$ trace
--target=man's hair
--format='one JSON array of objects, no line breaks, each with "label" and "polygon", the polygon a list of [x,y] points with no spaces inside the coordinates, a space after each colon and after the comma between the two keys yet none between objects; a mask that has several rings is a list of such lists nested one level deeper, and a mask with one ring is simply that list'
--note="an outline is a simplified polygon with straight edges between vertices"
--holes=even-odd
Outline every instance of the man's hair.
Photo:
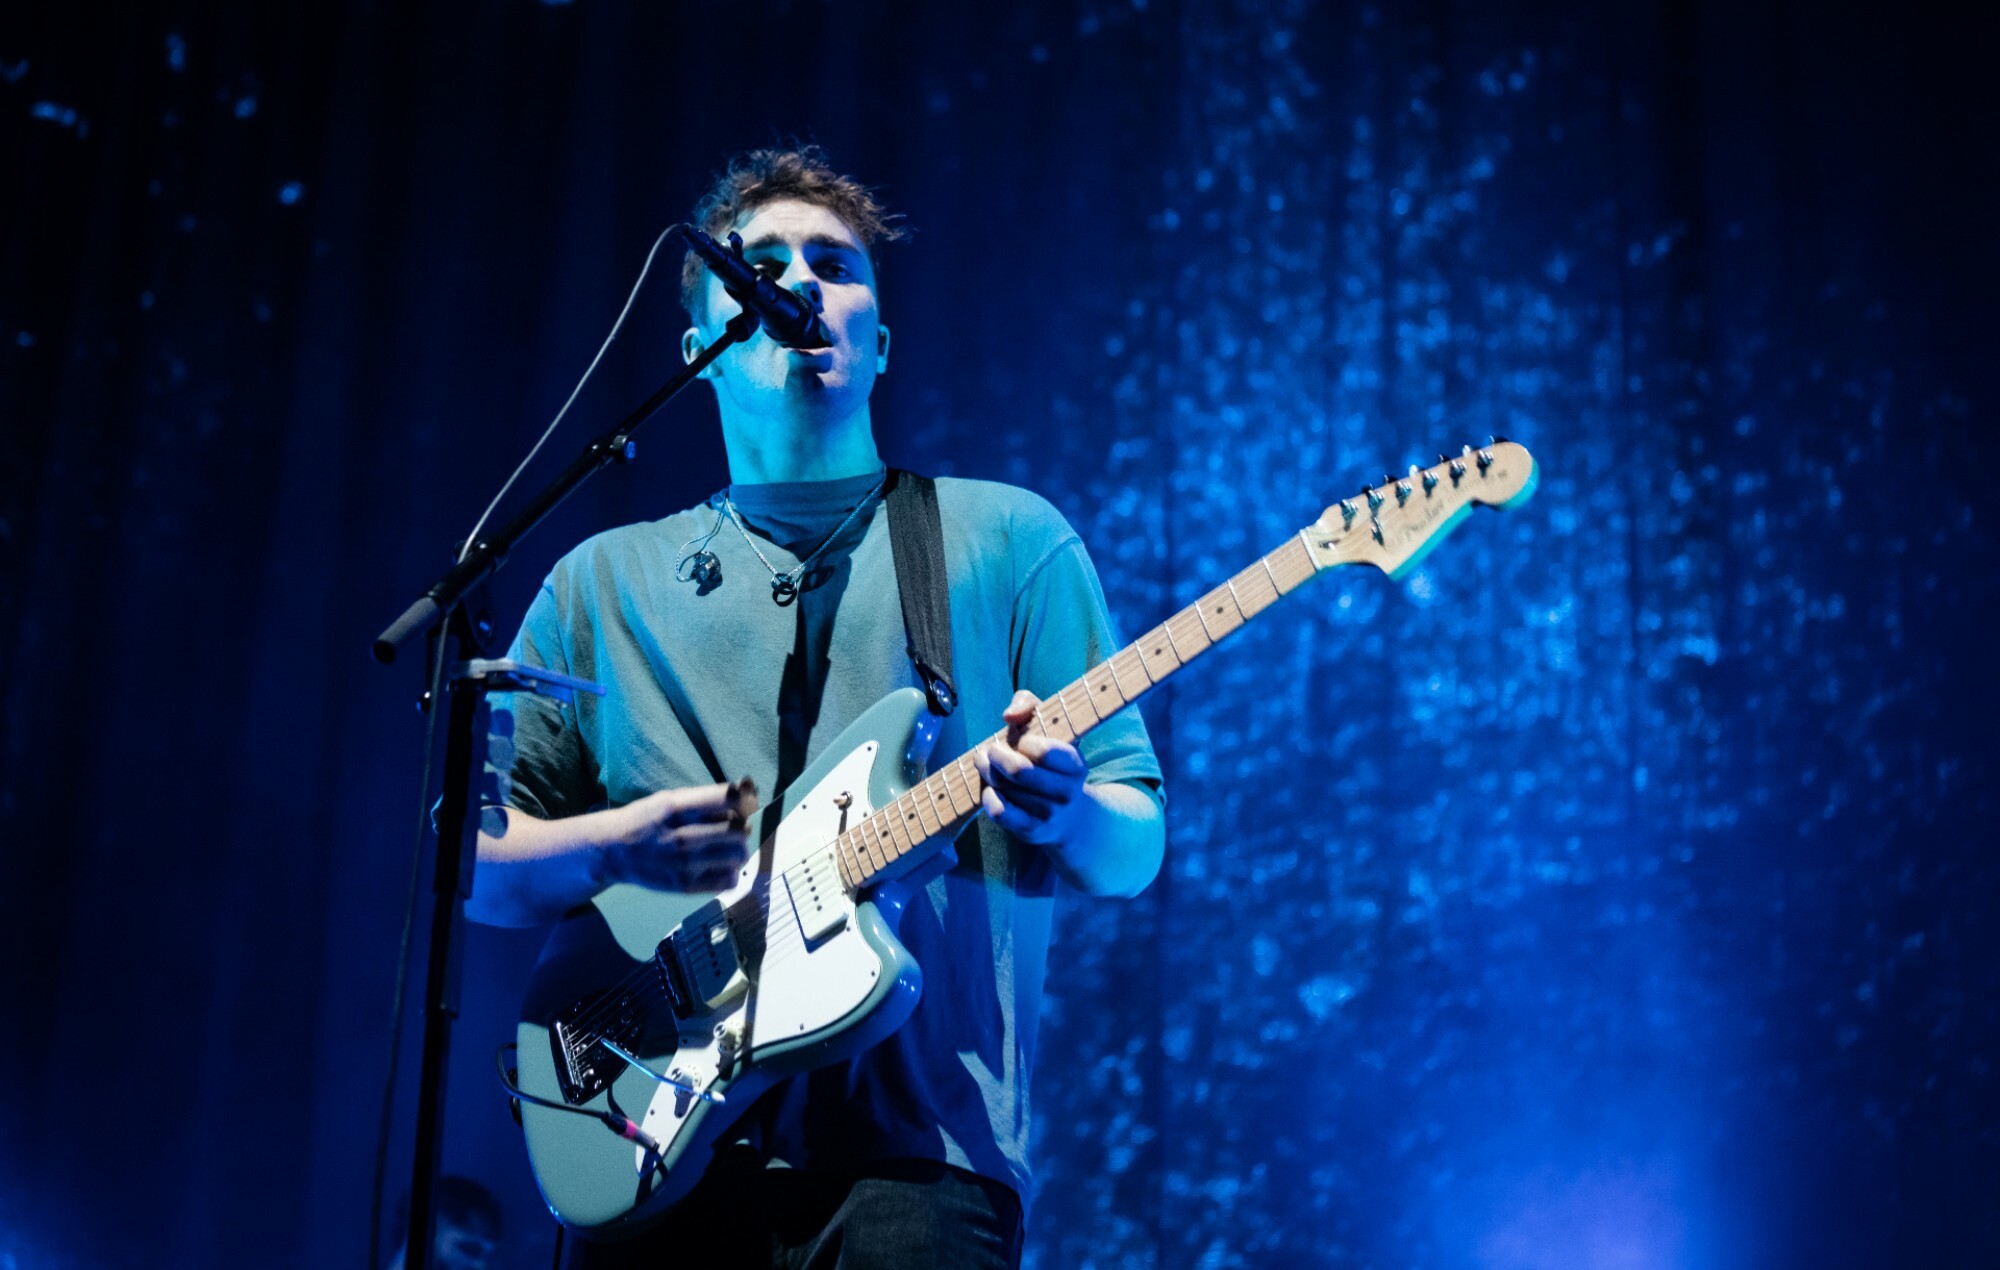
[{"label": "man's hair", "polygon": [[[438,1178],[434,1191],[435,1218],[438,1226],[451,1225],[467,1229],[476,1229],[497,1240],[504,1234],[503,1210],[499,1200],[485,1185],[474,1179],[456,1175],[444,1175]],[[398,1201],[391,1228],[391,1248],[406,1244],[408,1235],[410,1198],[407,1193]]]},{"label": "man's hair", "polygon": [[[825,208],[849,225],[873,264],[875,243],[903,239],[907,232],[897,223],[902,217],[887,211],[868,187],[834,169],[818,145],[796,144],[788,147],[755,149],[737,154],[715,178],[692,212],[692,224],[720,238],[746,213],[776,201],[793,200]],[[683,304],[690,315],[700,320],[707,269],[691,252],[684,259],[681,282]]]}]

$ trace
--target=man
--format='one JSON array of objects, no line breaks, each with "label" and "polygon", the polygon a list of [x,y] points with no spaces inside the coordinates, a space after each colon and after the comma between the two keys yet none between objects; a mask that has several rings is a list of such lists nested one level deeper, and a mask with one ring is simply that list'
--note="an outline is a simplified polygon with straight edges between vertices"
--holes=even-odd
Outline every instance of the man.
[{"label": "man", "polygon": [[[688,891],[725,888],[747,856],[741,817],[722,781],[748,775],[760,790],[783,789],[855,717],[887,692],[916,682],[907,647],[868,399],[891,346],[879,315],[873,245],[898,234],[871,193],[809,149],[756,151],[736,159],[694,213],[705,230],[743,235],[747,260],[821,311],[826,345],[787,350],[761,332],[710,366],[733,483],[702,507],[593,537],[558,564],[529,612],[514,655],[609,683],[610,696],[563,711],[531,698],[518,701],[511,809],[481,837],[476,919],[510,925],[552,920],[615,880]],[[1164,847],[1158,768],[1135,710],[1114,718],[1070,746],[1027,728],[1037,702],[1116,650],[1099,583],[1077,536],[1043,499],[990,482],[938,481],[959,709],[944,722],[935,759],[950,760],[1004,722],[1008,738],[980,751],[983,814],[958,840],[959,864],[912,900],[898,933],[925,971],[925,995],[907,1024],[859,1058],[783,1082],[747,1112],[697,1190],[658,1227],[630,1245],[581,1245],[573,1265],[1006,1266],[1018,1263],[1026,1183],[1027,1095],[1056,877],[1095,895],[1135,895],[1156,873]],[[682,292],[693,320],[682,349],[689,360],[720,336],[737,303],[690,261]]]},{"label": "man", "polygon": [[[501,1265],[504,1228],[502,1209],[497,1197],[478,1180],[454,1175],[440,1176],[434,1194],[434,1235],[431,1264],[441,1270],[494,1270]],[[407,1195],[399,1202],[392,1231],[392,1255],[385,1270],[404,1270],[409,1216]]]}]

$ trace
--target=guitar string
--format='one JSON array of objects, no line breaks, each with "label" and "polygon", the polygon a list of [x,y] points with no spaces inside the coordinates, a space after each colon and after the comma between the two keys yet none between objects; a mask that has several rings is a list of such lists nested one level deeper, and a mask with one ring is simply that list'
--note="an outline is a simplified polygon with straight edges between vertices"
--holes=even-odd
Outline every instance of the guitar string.
[{"label": "guitar string", "polygon": [[[571,1047],[570,1053],[586,1051],[605,1037],[613,1035],[613,1029],[597,1027],[605,1016],[618,1009],[621,996],[627,993],[635,994],[650,983],[663,996],[667,994],[655,956],[646,958],[575,1019],[563,1023],[565,1034],[584,1038],[580,1048]],[[769,884],[760,891],[753,885],[753,889],[724,908],[724,912],[685,932],[678,927],[665,938],[679,937],[686,942],[693,942],[693,937],[712,938],[714,930],[731,921],[731,914],[737,914],[755,900],[758,905],[757,916],[769,925]],[[827,843],[807,854],[792,866],[773,877],[780,878],[831,853],[834,843]],[[767,935],[766,950],[782,949],[790,942],[785,939],[770,939]],[[795,924],[787,923],[779,927],[780,936],[796,933]],[[775,964],[778,959],[768,955],[760,960],[760,967]]]},{"label": "guitar string", "polygon": [[[565,1044],[569,1053],[579,1055],[614,1033],[614,1029],[597,1026],[606,1015],[619,1009],[621,999],[627,992],[635,996],[648,989],[671,1003],[654,957],[648,957],[575,1019],[562,1024],[566,1037],[575,1037],[577,1044]],[[772,931],[770,886],[750,891],[728,906],[727,913],[735,915],[738,921],[754,916],[766,926],[764,954],[756,960],[759,973],[788,961],[804,949],[804,934],[796,920],[781,920]],[[717,916],[690,931],[675,930],[668,938],[678,935],[692,943],[691,936],[712,938],[713,932],[731,919],[727,916]],[[833,852],[832,842],[815,849],[778,876],[782,877]]]},{"label": "guitar string", "polygon": [[[1199,601],[1164,621],[1160,627],[1174,646],[1176,665],[1168,670],[1169,675],[1183,666],[1191,659],[1181,656],[1178,641],[1174,639],[1176,622],[1183,628],[1180,632],[1191,639],[1195,632],[1188,624],[1187,617],[1193,615],[1204,640],[1203,646],[1195,650],[1196,657],[1245,625],[1257,613],[1245,613],[1232,576],[1222,587],[1214,588]],[[762,955],[758,960],[759,973],[787,962],[801,950],[805,942],[803,931],[795,922],[780,922],[774,937],[770,929],[770,893],[773,887],[768,884],[760,891],[755,888],[701,927],[701,933],[712,940],[716,926],[730,921],[730,917],[745,900],[755,900],[758,905],[758,916],[767,931]],[[598,1008],[586,1011],[571,1026],[572,1035],[579,1035],[584,1053],[608,1034],[583,1025],[586,1018],[593,1023],[628,990],[635,995],[649,982],[659,994],[666,994],[666,986],[654,971],[654,958],[649,957],[646,963],[638,967],[601,999]],[[1321,570],[1309,551],[1300,549],[1304,530],[1299,539],[1261,557],[1258,564],[1266,570],[1277,594],[1258,608],[1257,612],[1289,593],[1277,585],[1276,575],[1271,566],[1272,559],[1282,554],[1289,556],[1296,550],[1305,557],[1306,570],[1294,584],[1294,588]],[[1211,632],[1200,610],[1209,597],[1226,588],[1237,615],[1237,623],[1218,636]],[[1096,724],[1087,724],[1082,730],[1074,726],[1075,705],[1063,700],[1063,695],[1080,686],[1086,689],[1081,698],[1098,717],[1097,723],[1108,717],[1096,709],[1097,704],[1089,694],[1088,675],[1098,668],[1094,667],[1075,682],[1060,690],[1052,698],[1063,711],[1063,722],[1069,726],[1075,738]],[[1150,682],[1137,694],[1126,694],[1122,684],[1117,681],[1116,666],[1109,673],[1109,683],[1117,689],[1122,700],[1111,713],[1119,713],[1135,699],[1160,681],[1163,676],[1155,676],[1145,660],[1143,652],[1138,652],[1136,659],[1138,667]],[[987,784],[974,773],[964,772],[965,755],[933,775],[942,776],[945,796],[950,797],[950,773],[956,769],[966,787],[977,786],[982,796]],[[829,853],[839,854],[839,837],[821,846],[790,868],[773,877],[773,881],[788,879],[792,872],[808,865]],[[910,799],[915,789],[907,791],[865,818],[857,830],[873,819],[893,823],[895,818],[885,813]],[[879,828],[871,847],[886,844],[894,854],[891,863],[907,854],[895,845],[894,836],[885,828]],[[902,816],[906,820],[913,819],[922,827],[922,812],[914,810],[928,800],[916,799]],[[867,856],[854,841],[849,843],[856,865],[867,865]],[[1346,543],[1328,543],[1324,549],[1335,555],[1348,554],[1339,550]],[[941,835],[950,825],[944,825],[936,835],[929,835],[913,844],[913,850],[923,842]],[[1281,566],[1291,566],[1299,562],[1294,559],[1278,560]],[[1133,644],[1120,653],[1137,652],[1140,645]],[[947,803],[956,812],[955,799]],[[1115,655],[1100,666],[1116,661]],[[1348,505],[1344,499],[1341,506],[1345,512]],[[569,1048],[572,1058],[579,1051]],[[1374,521],[1379,533],[1379,516]],[[1453,486],[1459,483],[1454,473]],[[1431,489],[1427,486],[1425,492],[1427,498]],[[1047,723],[1044,719],[1043,726],[1046,733]]]},{"label": "guitar string", "polygon": [[[590,1037],[582,1045],[583,1051],[614,1032],[597,1026],[606,1015],[618,1008],[620,995],[637,990],[637,985],[657,977],[651,956],[606,991],[591,1008],[563,1025],[566,1032]],[[769,884],[760,891],[754,889],[726,907],[725,911],[691,931],[677,932],[689,943],[695,937],[708,938],[749,900],[756,899],[760,905],[759,917],[769,926]],[[803,943],[803,932],[791,921],[779,925],[777,938],[766,937],[766,955],[758,960],[760,969],[777,964]],[[838,854],[838,837],[809,852],[773,878],[784,879],[819,862],[824,857]],[[846,834],[855,835],[863,825],[910,797],[911,790],[877,809]],[[976,778],[976,769],[966,771],[966,755],[940,769],[939,775],[955,767],[960,769],[961,780]],[[863,863],[856,848],[856,863]],[[972,812],[954,818],[953,823]]]},{"label": "guitar string", "polygon": [[[759,974],[791,960],[803,949],[804,934],[795,921],[780,922],[774,935],[770,930],[770,885],[761,890],[752,890],[698,928],[701,937],[707,938],[747,901],[755,899],[760,907],[759,915],[767,929],[763,955],[758,960]],[[567,1033],[578,1038],[578,1047],[570,1050],[571,1054],[583,1053],[613,1032],[596,1026],[604,1016],[617,1008],[621,994],[637,990],[633,985],[658,979],[651,956],[595,1003],[593,1008],[564,1026]],[[908,802],[911,809],[903,818],[914,818],[921,827],[922,814],[913,810],[931,800],[912,796],[932,779],[928,776],[924,782],[898,796],[863,818],[846,836],[864,838],[870,842],[870,851],[879,855],[878,844],[885,842],[894,849],[898,861],[908,854],[895,845],[895,837],[884,827],[871,836],[860,832],[870,822],[878,819],[891,824],[899,817],[889,814],[898,805]],[[963,788],[977,787],[981,796],[987,786],[966,754],[940,768],[932,777],[944,777],[945,797],[951,798],[950,777],[955,771]],[[821,846],[772,878],[781,879],[838,850],[838,838]],[[941,835],[959,821],[976,813],[977,805],[972,811],[958,814],[937,834],[928,834],[913,845],[913,850],[923,843]],[[859,847],[853,847],[856,863],[874,872],[877,866],[869,865]],[[1189,612],[1184,610],[1162,625],[1180,621],[1185,625]],[[1081,678],[1054,695],[1056,699],[1085,680]],[[1125,698],[1113,715],[1129,705],[1138,694]],[[991,741],[1006,735],[1004,730],[987,739]],[[1149,687],[1159,681],[1148,672]],[[1064,706],[1065,715],[1076,712]],[[947,804],[957,811],[954,799]],[[664,984],[657,989],[664,995]]]},{"label": "guitar string", "polygon": [[[669,933],[694,942],[694,937],[712,939],[714,931],[754,900],[766,932],[763,955],[756,960],[760,976],[806,951],[804,933],[797,920],[780,921],[773,933],[770,920],[771,884],[750,891],[693,931]],[[663,999],[669,999],[664,983],[660,983],[654,957],[648,957],[574,1020],[564,1023],[564,1033],[576,1043],[564,1046],[573,1057],[587,1052],[615,1030],[598,1026],[605,1016],[618,1009],[622,997],[651,985]],[[871,812],[843,836],[855,837],[871,821],[895,822],[894,808],[907,802],[910,809],[903,817],[924,825],[918,807],[931,800],[914,796],[933,778],[929,778]],[[964,789],[976,786],[982,795],[986,786],[966,754],[940,768],[932,777],[943,777],[947,799],[951,794],[949,775],[956,772]],[[941,836],[978,811],[958,813],[936,834],[925,834],[907,853],[896,847],[894,835],[884,827],[869,839],[872,852],[884,841],[895,849],[897,861],[916,851],[924,843]],[[804,855],[790,867],[770,876],[774,882],[811,867],[825,856],[838,854],[839,837]],[[852,847],[857,864],[873,871],[858,847]],[[1005,736],[1004,730],[988,740]],[[947,803],[956,813],[956,802]]]},{"label": "guitar string", "polygon": [[[1213,588],[1203,599],[1173,615],[1160,624],[1160,629],[1167,631],[1171,641],[1175,622],[1187,628],[1187,619],[1193,615],[1208,644],[1196,652],[1196,657],[1239,629],[1256,614],[1245,614],[1236,596],[1232,578],[1224,587]],[[763,955],[758,960],[759,973],[791,960],[802,949],[805,942],[803,931],[795,921],[781,921],[774,935],[770,928],[770,885],[765,886],[761,892],[753,886],[752,890],[725,908],[724,912],[704,923],[699,929],[701,936],[712,939],[715,929],[731,920],[731,914],[747,901],[756,900],[759,907],[758,915],[766,929]],[[668,996],[666,985],[660,981],[653,955],[610,989],[594,1005],[565,1026],[566,1035],[578,1038],[579,1048],[568,1049],[572,1055],[587,1051],[612,1033],[608,1029],[600,1030],[595,1026],[604,1015],[617,1006],[620,997],[628,992],[636,994],[649,984],[664,997]],[[1206,621],[1200,617],[1200,605],[1211,595],[1227,587],[1232,603],[1237,609],[1238,624],[1219,636],[1210,635]],[[964,769],[970,755],[963,755],[932,775],[945,777],[946,797],[950,797],[949,774],[956,770],[965,786],[977,785],[982,796],[987,784],[976,777],[976,769],[968,774]],[[1150,682],[1138,693],[1127,695],[1113,670],[1110,681],[1123,699],[1111,714],[1119,713],[1147,690],[1159,683],[1164,676],[1154,677],[1141,652],[1135,660]],[[1079,736],[1095,724],[1077,730],[1069,719],[1078,711],[1060,698],[1078,686],[1088,687],[1087,678],[1099,667],[1093,667],[1050,698],[1060,705],[1074,736]],[[870,814],[847,835],[855,834],[870,821],[880,819],[892,823],[897,818],[886,814],[894,807],[907,801],[932,778],[927,779]],[[838,837],[806,855],[787,869],[770,877],[775,882],[831,853],[837,856],[839,841]],[[1294,540],[1260,558],[1259,564],[1269,572],[1271,558],[1298,550],[1300,544]],[[894,850],[898,860],[909,854],[895,847],[895,838],[884,828],[870,844],[885,840]],[[1293,586],[1300,585],[1319,570],[1310,563],[1310,554],[1301,550],[1307,557],[1308,569]],[[1096,710],[1096,704],[1087,691],[1081,697],[1099,716],[1098,723],[1110,716]],[[948,824],[936,834],[930,834],[913,845],[913,850],[924,842],[940,836],[952,826]],[[851,847],[857,864],[868,867],[859,847]],[[1180,657],[1176,645],[1176,660],[1181,664],[1169,669],[1169,675],[1186,664],[1189,659]],[[924,825],[921,812],[903,815],[905,820],[914,818],[920,826]],[[1289,593],[1279,589],[1277,595],[1263,607]],[[917,799],[911,802],[912,809],[919,807],[927,800]],[[1132,644],[1120,653],[1137,651],[1139,644]],[[1292,560],[1279,560],[1279,565],[1288,566],[1298,563]],[[1110,665],[1119,654],[1098,665]],[[1192,637],[1192,629],[1184,629],[1182,633]],[[1004,731],[989,740],[1005,735]]]},{"label": "guitar string", "polygon": [[[956,773],[962,790],[987,788],[967,754],[944,766],[926,780],[871,812],[846,833],[857,865],[873,872],[882,867],[871,864],[856,842],[867,839],[870,854],[880,854],[883,843],[894,849],[897,861],[955,827],[978,811],[958,812],[949,776]],[[795,920],[779,922],[773,932],[770,920],[771,893],[776,882],[808,869],[828,855],[838,856],[839,837],[806,854],[783,871],[769,876],[773,882],[754,888],[696,928],[669,934],[699,948],[699,940],[710,939],[720,926],[749,915],[744,910],[754,901],[766,932],[763,955],[756,960],[760,973],[786,963],[804,950],[804,932]],[[564,1035],[575,1040],[565,1046],[572,1056],[586,1052],[616,1030],[600,1025],[607,1016],[620,1009],[622,998],[651,986],[663,999],[668,995],[654,957],[649,956],[575,1019],[563,1023]],[[903,852],[888,828],[878,828],[872,835],[862,832],[870,822],[894,823],[899,818],[925,824],[918,808],[932,800],[915,796],[934,777],[943,777],[944,793],[954,814],[935,835],[927,833],[912,844],[912,852]],[[900,817],[892,812],[905,803],[909,807]],[[987,740],[1005,736],[1003,730]]]},{"label": "guitar string", "polygon": [[[808,870],[827,856],[838,856],[838,837],[807,853],[786,869],[770,876],[771,882],[753,889],[726,907],[724,911],[692,930],[671,932],[669,938],[678,936],[687,943],[712,938],[716,929],[732,920],[751,916],[746,910],[754,901],[755,915],[766,928],[763,955],[757,959],[760,972],[787,962],[804,950],[804,932],[795,920],[779,921],[774,932],[771,927],[771,894],[775,884],[803,870]],[[575,1019],[562,1024],[566,1036],[575,1038],[575,1043],[565,1045],[571,1055],[581,1054],[615,1031],[600,1025],[606,1016],[618,1010],[625,994],[636,994],[650,983],[663,998],[667,995],[653,957],[648,957]],[[905,800],[910,790],[864,818],[863,825]],[[964,756],[939,771],[959,766],[962,779],[976,774],[964,770]],[[922,842],[941,835],[927,835]],[[862,825],[847,833],[856,834]]]},{"label": "guitar string", "polygon": [[[1200,656],[1233,634],[1263,610],[1290,592],[1279,583],[1271,561],[1283,554],[1291,557],[1277,562],[1290,574],[1292,567],[1301,562],[1295,556],[1305,556],[1301,563],[1307,565],[1303,572],[1297,576],[1291,588],[1297,588],[1323,568],[1312,557],[1312,553],[1304,547],[1304,529],[1299,538],[1267,554],[1258,562],[1272,583],[1272,589],[1277,594],[1259,606],[1257,612],[1244,612],[1240,595],[1236,589],[1236,578],[1231,578],[1218,588],[1211,590],[1195,603],[1160,624],[1160,628],[1174,649],[1174,665],[1167,669],[1169,675],[1187,664],[1190,659],[1180,653],[1180,641],[1173,637],[1178,633],[1191,639],[1198,629],[1202,635],[1202,644],[1194,652],[1194,656]],[[1062,720],[1072,733],[1072,741],[1112,715],[1121,712],[1142,694],[1160,682],[1164,676],[1155,676],[1138,644],[1132,644],[1099,665],[1110,664],[1107,683],[1118,691],[1121,701],[1108,715],[1097,709],[1098,703],[1090,695],[1088,676],[1097,670],[1096,666],[1055,694],[1053,700],[1062,712]],[[779,966],[797,954],[804,945],[804,930],[794,922],[785,922],[781,919],[775,937],[770,930],[770,905],[772,901],[770,893],[778,880],[786,880],[786,886],[790,886],[790,874],[799,868],[805,868],[829,852],[836,856],[836,869],[847,861],[837,855],[840,850],[840,838],[834,838],[834,842],[821,846],[787,870],[775,876],[760,891],[752,883],[752,890],[732,904],[723,912],[702,926],[702,934],[708,938],[714,938],[715,927],[730,921],[730,916],[747,900],[754,900],[758,909],[758,917],[767,934],[764,940],[764,956],[758,959],[758,973]],[[886,846],[892,864],[909,853],[897,847],[892,832],[885,827],[897,818],[887,813],[900,804],[908,803],[908,808],[901,813],[904,820],[915,820],[920,828],[925,824],[919,809],[926,800],[913,797],[921,786],[905,792],[863,820],[861,826],[856,826],[857,831],[871,821],[878,822],[875,839],[870,841],[870,846],[877,854]],[[1236,623],[1219,635],[1213,633],[1202,613],[1202,608],[1209,598],[1227,589],[1231,607],[1236,611]],[[935,773],[943,778],[942,783],[948,806],[956,813],[956,803],[950,789],[950,774],[957,770],[961,785],[967,788],[978,788],[981,797],[988,786],[976,773],[964,770],[965,755]],[[1137,694],[1126,694],[1123,683],[1118,681],[1118,668],[1111,663],[1123,654],[1135,654],[1136,667],[1148,680]],[[648,962],[627,976],[606,998],[606,1002],[614,1002],[628,984],[634,984],[635,979],[641,985],[631,989],[634,994],[650,981],[659,994],[666,992],[666,985],[650,972],[654,958],[648,958]],[[1083,688],[1081,699],[1098,718],[1081,728],[1076,728],[1076,704],[1064,699],[1064,695],[1076,688]],[[868,862],[868,852],[864,852],[856,840],[850,840],[848,847],[856,866],[866,866]],[[943,834],[950,828],[950,822],[940,822],[939,834],[929,834],[912,843],[912,850],[916,850],[920,844]],[[583,1028],[591,1034],[584,1042],[584,1053],[599,1040],[604,1034]],[[1338,546],[1347,546],[1343,543],[1337,545],[1329,541],[1324,549],[1333,554],[1347,554],[1338,550]],[[586,1010],[582,1016],[578,1016],[578,1023],[587,1018],[594,1018],[594,1014],[602,1014],[602,1010]],[[1430,494],[1430,489],[1437,482],[1431,482],[1423,489],[1427,499]],[[1376,534],[1380,534],[1380,518],[1374,518]],[[1197,625],[1191,628],[1187,618],[1192,614]],[[1348,502],[1342,499],[1342,512],[1348,512]],[[1045,735],[1048,730],[1048,722],[1041,720]],[[1455,471],[1451,486],[1459,486]],[[1218,606],[1218,617],[1227,612]],[[1248,574],[1254,575],[1254,570],[1243,570]],[[921,783],[928,787],[930,778]],[[575,1055],[577,1050],[570,1050],[570,1057]],[[791,914],[796,918],[796,905]],[[1398,498],[1398,509],[1402,503],[1402,498]],[[963,816],[954,816],[954,823]],[[908,834],[908,828],[904,828],[904,834]],[[871,866],[872,872],[879,872]],[[1352,513],[1348,518],[1352,523]],[[1177,623],[1181,630],[1176,630]]]}]

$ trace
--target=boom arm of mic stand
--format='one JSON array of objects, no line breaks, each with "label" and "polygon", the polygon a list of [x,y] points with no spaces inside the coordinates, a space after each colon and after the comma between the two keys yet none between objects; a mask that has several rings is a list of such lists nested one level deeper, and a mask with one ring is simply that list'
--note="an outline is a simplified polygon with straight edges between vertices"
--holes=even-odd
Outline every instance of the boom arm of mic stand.
[{"label": "boom arm of mic stand", "polygon": [[573,463],[531,499],[523,509],[498,529],[472,543],[459,560],[375,640],[372,653],[383,664],[393,663],[402,644],[441,621],[471,589],[498,570],[515,544],[599,469],[615,461],[630,461],[637,453],[631,434],[728,348],[747,339],[757,330],[757,318],[745,312],[730,320],[723,335],[608,432],[592,441]]}]

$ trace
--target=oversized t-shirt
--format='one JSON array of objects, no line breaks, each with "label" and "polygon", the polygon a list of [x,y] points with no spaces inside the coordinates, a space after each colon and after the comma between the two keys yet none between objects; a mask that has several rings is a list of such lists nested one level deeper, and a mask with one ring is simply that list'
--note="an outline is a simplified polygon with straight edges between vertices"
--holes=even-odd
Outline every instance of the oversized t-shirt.
[{"label": "oversized t-shirt", "polygon": [[[900,604],[878,474],[841,481],[732,486],[729,493],[769,566],[735,524],[717,518],[723,498],[657,521],[622,527],[589,539],[557,563],[530,609],[512,656],[606,684],[610,694],[561,709],[542,698],[517,696],[510,805],[546,820],[627,803],[660,789],[713,782],[697,732],[727,779],[748,775],[767,796],[785,787],[865,709],[894,689],[915,685]],[[923,997],[905,1026],[855,1059],[782,1081],[744,1116],[739,1133],[770,1161],[797,1167],[838,1167],[886,1157],[939,1159],[1027,1191],[1028,1086],[1047,960],[1054,879],[1048,856],[980,817],[957,840],[958,864],[909,902],[898,935],[925,971]],[[1047,698],[1118,649],[1099,581],[1078,536],[1045,499],[1006,484],[945,478],[936,482],[946,561],[958,710],[944,722],[931,765],[941,766],[1002,726],[1001,711],[1019,687]],[[1081,738],[1090,781],[1133,782],[1158,797],[1161,774],[1137,711],[1129,708]],[[774,603],[770,567],[786,572],[815,549],[865,495],[867,501],[815,561],[793,603]],[[707,583],[679,580],[676,566],[689,544],[706,542],[720,575]]]}]

